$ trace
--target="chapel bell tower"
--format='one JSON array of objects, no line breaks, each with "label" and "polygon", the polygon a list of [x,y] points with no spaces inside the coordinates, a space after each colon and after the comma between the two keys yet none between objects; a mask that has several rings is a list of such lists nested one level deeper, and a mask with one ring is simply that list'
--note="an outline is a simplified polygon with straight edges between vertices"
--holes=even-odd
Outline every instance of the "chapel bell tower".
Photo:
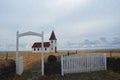
[{"label": "chapel bell tower", "polygon": [[57,39],[55,35],[53,29],[51,35],[49,39],[50,43],[50,52],[57,52]]}]

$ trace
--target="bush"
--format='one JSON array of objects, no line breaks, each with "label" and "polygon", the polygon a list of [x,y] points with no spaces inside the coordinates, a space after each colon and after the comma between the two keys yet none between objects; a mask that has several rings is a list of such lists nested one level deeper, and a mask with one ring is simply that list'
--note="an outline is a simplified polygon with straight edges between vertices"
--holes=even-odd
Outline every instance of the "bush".
[{"label": "bush", "polygon": [[107,58],[107,69],[115,71],[120,73],[120,58]]},{"label": "bush", "polygon": [[45,67],[44,68],[45,75],[59,74],[61,74],[61,62],[58,62],[56,56],[52,55],[49,55],[48,58],[48,62],[44,63]]},{"label": "bush", "polygon": [[0,67],[0,80],[12,80],[12,78],[13,78],[16,71],[16,65],[14,60],[10,59],[8,60],[0,60],[0,64],[1,62]]},{"label": "bush", "polygon": [[49,62],[45,63],[45,68],[44,69],[45,75],[50,75],[57,74],[61,74],[61,63],[59,62]]},{"label": "bush", "polygon": [[56,62],[57,60],[56,56],[52,55],[49,55],[48,58],[48,62]]}]

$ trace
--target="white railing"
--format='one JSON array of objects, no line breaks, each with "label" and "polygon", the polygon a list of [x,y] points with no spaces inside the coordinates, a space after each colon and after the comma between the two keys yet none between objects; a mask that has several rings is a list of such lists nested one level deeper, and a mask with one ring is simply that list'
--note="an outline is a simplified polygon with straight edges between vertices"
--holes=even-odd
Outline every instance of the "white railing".
[{"label": "white railing", "polygon": [[69,73],[74,73],[87,72],[98,71],[102,70],[106,70],[106,55],[104,54],[100,55],[88,56],[61,56],[61,69],[62,67],[61,72],[62,75]]}]

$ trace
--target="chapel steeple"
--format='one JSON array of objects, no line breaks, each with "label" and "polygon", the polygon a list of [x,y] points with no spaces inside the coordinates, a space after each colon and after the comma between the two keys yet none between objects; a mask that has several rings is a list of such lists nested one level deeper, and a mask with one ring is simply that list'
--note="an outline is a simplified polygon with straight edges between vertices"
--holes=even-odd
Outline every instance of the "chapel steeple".
[{"label": "chapel steeple", "polygon": [[49,40],[57,40],[56,36],[55,35],[53,29],[50,37]]},{"label": "chapel steeple", "polygon": [[57,39],[55,35],[53,29],[51,35],[49,39],[50,43],[50,52],[57,52]]}]

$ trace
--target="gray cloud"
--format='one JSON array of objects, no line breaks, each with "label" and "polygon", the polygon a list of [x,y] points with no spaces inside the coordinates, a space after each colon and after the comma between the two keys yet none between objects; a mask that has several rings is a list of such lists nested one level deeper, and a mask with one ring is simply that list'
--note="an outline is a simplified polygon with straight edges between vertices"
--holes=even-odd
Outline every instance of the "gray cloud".
[{"label": "gray cloud", "polygon": [[[107,46],[105,47],[114,46],[120,46],[119,43],[119,38],[112,38],[116,35],[119,35],[116,37],[119,37],[120,23],[119,24],[120,19],[120,15],[119,17],[120,11],[120,1],[118,0],[117,1],[111,0],[102,0],[98,1],[94,0],[50,0],[52,1],[46,0],[33,0],[35,1],[29,0],[19,0],[21,1],[11,0],[12,1],[6,0],[8,1],[1,0],[0,3],[0,34],[1,38],[0,39],[1,44],[5,50],[6,44],[7,44],[14,47],[10,49],[12,50],[16,48],[14,48],[16,37],[16,31],[19,30],[21,34],[23,32],[30,31],[39,32],[44,31],[45,35],[45,41],[48,41],[48,39],[50,35],[52,30],[54,30],[58,39],[58,46],[59,48],[64,47],[69,47],[71,44],[71,47],[82,47],[86,46],[88,47],[93,46],[91,47],[98,46]],[[20,39],[21,44],[25,44],[20,46],[22,50],[23,49],[29,49],[28,45],[29,46],[35,41],[41,41],[37,38],[36,38],[30,37],[32,38],[26,38]],[[25,40],[27,41],[25,43],[24,39]]]},{"label": "gray cloud", "polygon": [[120,45],[120,38],[118,37],[114,37],[111,43],[113,45]]}]

